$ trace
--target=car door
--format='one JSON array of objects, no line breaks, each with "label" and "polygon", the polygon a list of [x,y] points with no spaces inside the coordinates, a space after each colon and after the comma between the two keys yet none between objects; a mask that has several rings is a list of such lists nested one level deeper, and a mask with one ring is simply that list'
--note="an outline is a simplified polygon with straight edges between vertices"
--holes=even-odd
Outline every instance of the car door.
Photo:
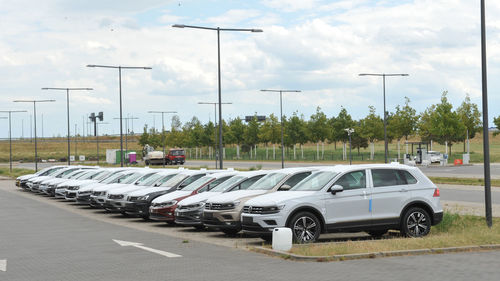
[{"label": "car door", "polygon": [[366,169],[348,172],[347,172],[334,182],[333,185],[339,185],[343,187],[343,191],[335,193],[335,195],[329,192],[323,194],[325,203],[326,213],[326,219],[327,229],[331,230],[370,225],[371,215],[369,209],[369,204],[371,196],[367,182]]},{"label": "car door", "polygon": [[403,170],[382,168],[384,169],[371,169],[372,182],[373,186],[372,193],[372,218],[374,224],[383,224],[398,223],[400,214],[404,204],[411,195],[408,191],[408,187],[406,177]]}]

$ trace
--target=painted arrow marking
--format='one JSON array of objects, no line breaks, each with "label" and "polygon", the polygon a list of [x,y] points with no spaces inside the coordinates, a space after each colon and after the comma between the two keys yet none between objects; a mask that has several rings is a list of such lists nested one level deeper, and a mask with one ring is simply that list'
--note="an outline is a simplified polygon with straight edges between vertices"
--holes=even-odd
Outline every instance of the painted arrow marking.
[{"label": "painted arrow marking", "polygon": [[7,270],[7,261],[5,258],[4,260],[0,260],[0,271],[2,271],[6,272]]},{"label": "painted arrow marking", "polygon": [[143,244],[141,243],[125,241],[112,239],[115,242],[121,246],[125,246],[123,247],[130,246],[135,247],[141,249],[158,254],[164,256],[171,258],[179,257],[183,257],[180,255],[164,251],[151,248],[143,246]]}]

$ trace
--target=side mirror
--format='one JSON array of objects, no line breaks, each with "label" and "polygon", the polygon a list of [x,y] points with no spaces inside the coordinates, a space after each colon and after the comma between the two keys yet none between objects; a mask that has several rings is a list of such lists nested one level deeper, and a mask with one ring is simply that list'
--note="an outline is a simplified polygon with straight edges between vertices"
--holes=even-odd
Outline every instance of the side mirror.
[{"label": "side mirror", "polygon": [[331,195],[334,195],[339,192],[342,192],[343,191],[343,187],[340,185],[335,185],[331,187],[329,191],[331,191],[329,192],[333,194]]},{"label": "side mirror", "polygon": [[286,184],[284,184],[278,189],[281,191],[287,191],[291,189],[291,186]]}]

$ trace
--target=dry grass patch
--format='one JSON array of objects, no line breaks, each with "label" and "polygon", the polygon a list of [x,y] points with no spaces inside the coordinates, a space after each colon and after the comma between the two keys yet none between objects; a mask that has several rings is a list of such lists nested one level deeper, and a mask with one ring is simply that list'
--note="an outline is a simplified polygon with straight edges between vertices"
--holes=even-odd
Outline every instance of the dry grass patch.
[{"label": "dry grass patch", "polygon": [[[484,179],[482,178],[466,178],[446,177],[429,177],[433,183],[438,184],[450,184],[465,185],[480,186],[484,186]],[[491,179],[491,185],[494,186],[500,186],[500,179]]]},{"label": "dry grass patch", "polygon": [[432,228],[430,234],[423,238],[409,238],[399,237],[376,240],[354,241],[338,242],[303,245],[294,245],[290,253],[307,256],[329,256],[343,254],[368,253],[375,252],[405,250],[467,246],[475,245],[496,244],[500,243],[500,218],[494,218],[492,229],[488,228],[483,217],[445,213],[442,223]]}]

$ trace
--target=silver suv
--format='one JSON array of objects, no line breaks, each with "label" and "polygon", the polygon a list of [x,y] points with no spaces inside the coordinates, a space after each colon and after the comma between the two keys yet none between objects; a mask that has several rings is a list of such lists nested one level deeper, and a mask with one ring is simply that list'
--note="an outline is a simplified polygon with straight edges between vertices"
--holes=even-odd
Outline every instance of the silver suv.
[{"label": "silver suv", "polygon": [[245,203],[241,218],[243,232],[257,234],[269,241],[273,229],[277,227],[288,227],[292,229],[293,238],[296,243],[304,243],[316,241],[321,233],[332,232],[350,232],[365,231],[374,236],[380,236],[384,234],[390,229],[400,230],[403,235],[411,237],[420,237],[428,234],[432,225],[440,223],[443,216],[443,211],[440,203],[439,190],[418,168],[397,164],[374,164],[370,165],[359,165],[326,167],[315,172],[288,191],[267,194],[251,199]]}]

